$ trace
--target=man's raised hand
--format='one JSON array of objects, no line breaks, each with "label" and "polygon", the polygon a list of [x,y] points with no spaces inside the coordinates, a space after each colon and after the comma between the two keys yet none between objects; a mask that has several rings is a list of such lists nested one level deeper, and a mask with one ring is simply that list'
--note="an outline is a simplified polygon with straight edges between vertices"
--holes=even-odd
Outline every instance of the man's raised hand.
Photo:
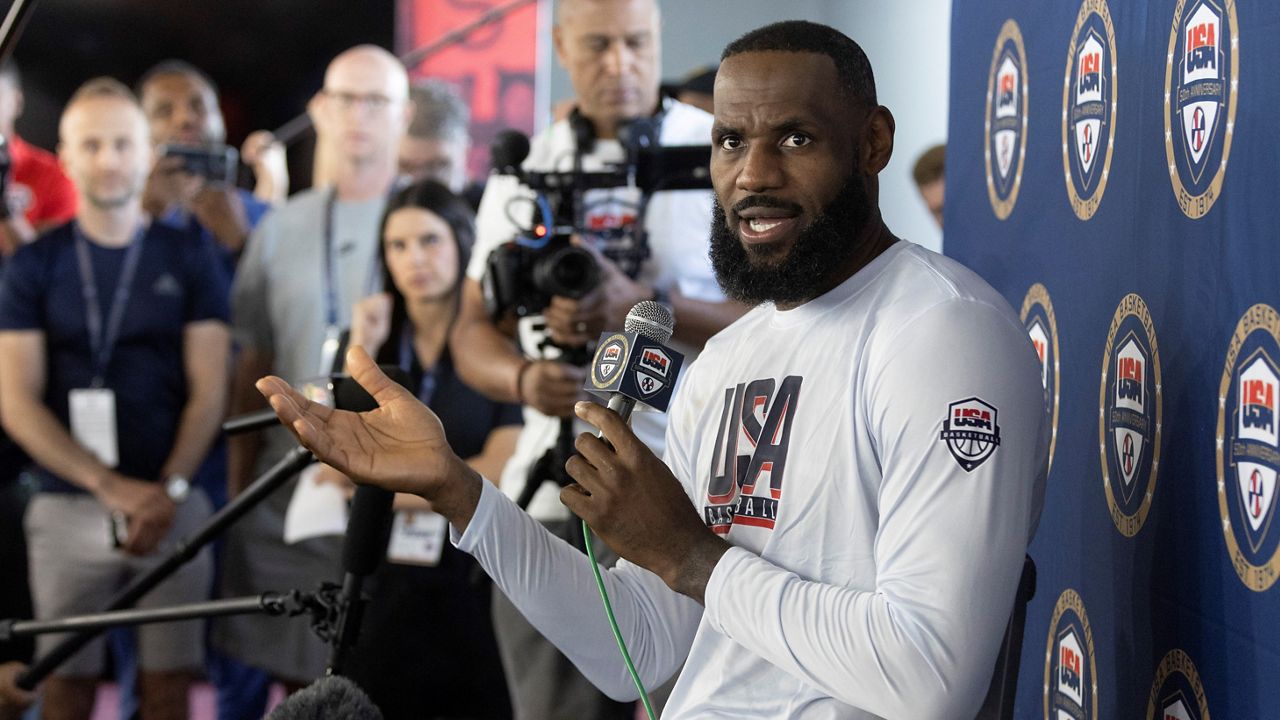
[{"label": "man's raised hand", "polygon": [[413,493],[427,499],[461,531],[469,520],[480,495],[480,477],[466,466],[450,449],[438,417],[408,391],[385,375],[361,347],[352,347],[347,354],[347,366],[354,380],[372,396],[379,407],[362,413],[333,409],[309,400],[278,377],[267,376],[256,384],[284,425],[322,461],[342,471],[358,483],[374,485],[391,491]]}]

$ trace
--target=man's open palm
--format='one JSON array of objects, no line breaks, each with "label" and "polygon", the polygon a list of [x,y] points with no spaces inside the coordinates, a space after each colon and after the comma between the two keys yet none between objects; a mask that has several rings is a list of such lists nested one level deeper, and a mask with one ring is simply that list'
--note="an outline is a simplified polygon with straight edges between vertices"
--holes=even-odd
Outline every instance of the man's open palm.
[{"label": "man's open palm", "polygon": [[377,402],[378,409],[360,413],[335,409],[310,401],[278,377],[268,376],[258,381],[257,388],[266,398],[285,426],[322,461],[340,470],[357,481],[400,492],[408,492],[430,497],[448,472],[453,454],[447,443],[442,426],[437,416],[408,391],[385,375],[362,348],[354,347],[347,353],[347,365],[353,377]]}]

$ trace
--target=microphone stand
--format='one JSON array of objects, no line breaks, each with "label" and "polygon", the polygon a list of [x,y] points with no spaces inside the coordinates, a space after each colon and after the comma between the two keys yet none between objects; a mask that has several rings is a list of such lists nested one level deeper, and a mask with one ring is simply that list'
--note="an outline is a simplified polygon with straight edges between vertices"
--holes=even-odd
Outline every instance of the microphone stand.
[{"label": "microphone stand", "polygon": [[265,592],[256,596],[248,596],[149,609],[126,609],[47,620],[0,620],[0,642],[6,642],[16,638],[51,633],[78,631],[94,631],[116,627],[259,613],[275,616],[295,616],[310,612],[313,616],[313,624],[331,623],[336,607],[336,585],[326,584],[313,594],[294,590],[287,593]]},{"label": "microphone stand", "polygon": [[[137,577],[118,592],[107,605],[106,612],[132,607],[137,601],[197,554],[201,549],[314,460],[309,450],[300,446],[294,448],[244,491],[206,521],[204,525],[189,539],[183,539],[163,562],[146,573]],[[46,655],[39,659],[17,678],[17,685],[25,690],[31,690],[66,660],[100,634],[101,628],[89,626],[64,640]]]}]

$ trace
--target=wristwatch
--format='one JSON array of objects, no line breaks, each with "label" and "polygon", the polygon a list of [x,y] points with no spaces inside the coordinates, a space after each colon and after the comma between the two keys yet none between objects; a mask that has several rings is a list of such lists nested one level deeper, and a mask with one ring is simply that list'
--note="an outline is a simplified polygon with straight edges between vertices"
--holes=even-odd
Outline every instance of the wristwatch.
[{"label": "wristwatch", "polygon": [[189,480],[184,476],[177,474],[172,474],[164,481],[165,491],[170,500],[176,504],[180,504],[186,501],[190,494],[191,488]]}]

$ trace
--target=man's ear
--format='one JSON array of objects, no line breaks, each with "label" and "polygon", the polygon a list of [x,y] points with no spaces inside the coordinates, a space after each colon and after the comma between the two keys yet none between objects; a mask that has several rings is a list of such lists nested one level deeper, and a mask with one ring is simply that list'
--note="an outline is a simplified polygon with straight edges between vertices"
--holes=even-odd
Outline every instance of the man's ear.
[{"label": "man's ear", "polygon": [[886,167],[892,156],[896,123],[890,111],[883,106],[878,106],[870,111],[865,122],[862,142],[860,147],[863,172],[870,175],[877,175]]},{"label": "man's ear", "polygon": [[557,60],[562,68],[567,68],[564,43],[565,41],[561,26],[558,22],[557,24],[553,25],[552,32],[553,46]]}]

